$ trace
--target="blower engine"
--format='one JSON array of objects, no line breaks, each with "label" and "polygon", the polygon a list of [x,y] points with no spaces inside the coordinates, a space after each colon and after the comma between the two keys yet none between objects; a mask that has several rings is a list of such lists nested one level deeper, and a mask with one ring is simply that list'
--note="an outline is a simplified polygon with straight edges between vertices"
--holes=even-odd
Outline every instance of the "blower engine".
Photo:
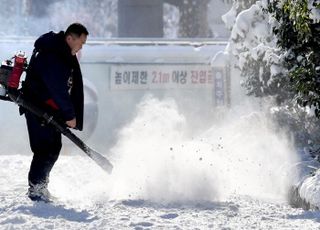
[{"label": "blower engine", "polygon": [[18,51],[15,56],[10,60],[3,61],[0,67],[0,99],[9,101],[13,99],[10,98],[10,93],[8,92],[16,91],[18,90],[20,83],[20,79],[22,75],[23,71],[27,69],[27,57],[25,53],[26,52]]}]

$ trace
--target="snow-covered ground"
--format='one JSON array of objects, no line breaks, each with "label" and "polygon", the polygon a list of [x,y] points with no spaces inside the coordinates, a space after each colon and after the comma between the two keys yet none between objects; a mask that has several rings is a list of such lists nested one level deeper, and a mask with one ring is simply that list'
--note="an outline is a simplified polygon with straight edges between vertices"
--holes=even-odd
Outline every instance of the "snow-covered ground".
[{"label": "snow-covered ground", "polygon": [[169,98],[161,100],[148,95],[137,107],[136,114],[129,123],[120,130],[117,143],[108,153],[104,153],[114,164],[115,168],[111,175],[106,174],[92,161],[77,149],[65,150],[52,171],[49,189],[57,199],[51,204],[31,202],[26,196],[28,167],[31,159],[31,154],[20,154],[14,146],[8,154],[0,156],[0,229],[300,229],[320,229],[320,211],[307,211],[290,207],[286,201],[286,193],[292,178],[296,176],[292,166],[299,160],[290,143],[280,131],[275,129],[261,111],[251,110],[247,104],[243,109],[233,109],[228,112],[215,110],[215,114],[222,113],[212,123],[208,123],[209,128],[196,133],[189,129],[190,122],[180,111],[175,101]]},{"label": "snow-covered ground", "polygon": [[[0,160],[1,182],[2,186],[0,192],[0,229],[113,229],[320,229],[320,213],[291,208],[284,202],[275,202],[253,198],[249,196],[234,194],[224,201],[176,204],[165,204],[150,202],[141,199],[109,200],[106,194],[110,189],[107,182],[110,178],[101,171],[97,169],[84,157],[64,156],[59,159],[59,163],[53,172],[52,185],[52,192],[59,197],[57,202],[52,204],[34,203],[27,199],[25,195],[26,189],[26,177],[30,156],[19,155],[1,156]],[[98,190],[92,189],[98,187]]]}]

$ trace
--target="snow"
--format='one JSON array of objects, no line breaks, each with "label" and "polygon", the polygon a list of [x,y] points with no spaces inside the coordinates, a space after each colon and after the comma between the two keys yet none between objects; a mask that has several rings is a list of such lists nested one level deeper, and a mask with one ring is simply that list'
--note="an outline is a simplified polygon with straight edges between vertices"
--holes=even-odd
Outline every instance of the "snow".
[{"label": "snow", "polygon": [[[237,229],[294,229],[298,228],[309,229],[316,229],[320,226],[318,222],[320,217],[318,213],[309,212],[305,212],[299,209],[294,209],[285,204],[280,204],[257,200],[247,196],[233,196],[226,202],[213,202],[197,205],[180,204],[164,205],[154,203],[142,200],[135,200],[111,201],[101,198],[83,205],[79,202],[64,202],[60,201],[54,204],[33,203],[21,195],[24,193],[23,187],[17,183],[8,184],[7,190],[0,192],[0,208],[1,212],[0,219],[0,223],[1,229],[120,229]],[[26,171],[26,167],[19,167],[19,161],[15,160],[19,155],[5,157],[7,161],[11,162],[11,166],[15,168],[14,173],[18,172],[17,176],[21,176]],[[60,172],[63,176],[64,167],[71,163],[69,157],[62,157],[56,171]],[[87,165],[86,160],[80,157],[75,159]],[[8,169],[4,175],[10,178],[11,173],[10,174]],[[19,158],[24,161],[30,160],[25,156]],[[1,158],[1,166],[6,161]],[[89,199],[94,197],[89,194]],[[81,169],[75,172],[81,172]]]},{"label": "snow", "polygon": [[307,200],[308,202],[317,207],[320,207],[319,198],[319,194],[320,186],[319,182],[320,180],[319,173],[320,172],[316,171],[315,175],[311,177],[306,178],[303,182],[300,188],[300,192],[301,196]]},{"label": "snow", "polygon": [[28,169],[32,154],[21,154],[13,149],[10,155],[1,155],[0,160],[0,203],[0,229],[7,229],[293,229],[297,228],[310,229],[319,229],[320,213],[291,208],[286,202],[285,193],[289,182],[295,172],[291,166],[298,161],[293,153],[292,144],[279,132],[275,132],[272,125],[262,112],[256,111],[247,104],[223,113],[225,118],[218,118],[219,122],[213,121],[202,132],[194,133],[187,122],[186,118],[172,98],[160,99],[148,94],[136,108],[135,116],[119,132],[117,144],[106,155],[115,165],[112,175],[107,174],[79,150],[75,149],[64,150],[51,173],[49,189],[56,198],[56,202],[49,204],[32,202],[26,197]]}]

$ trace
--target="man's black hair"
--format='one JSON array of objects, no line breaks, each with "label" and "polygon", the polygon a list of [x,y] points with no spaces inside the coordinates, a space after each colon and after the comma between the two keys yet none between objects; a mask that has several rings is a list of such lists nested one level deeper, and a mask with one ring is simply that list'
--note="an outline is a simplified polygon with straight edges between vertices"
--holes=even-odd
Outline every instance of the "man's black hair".
[{"label": "man's black hair", "polygon": [[83,34],[87,35],[89,34],[86,28],[86,27],[79,23],[74,23],[70,25],[69,26],[66,31],[65,34],[65,36],[70,35],[72,34],[77,36],[80,37],[82,33]]}]

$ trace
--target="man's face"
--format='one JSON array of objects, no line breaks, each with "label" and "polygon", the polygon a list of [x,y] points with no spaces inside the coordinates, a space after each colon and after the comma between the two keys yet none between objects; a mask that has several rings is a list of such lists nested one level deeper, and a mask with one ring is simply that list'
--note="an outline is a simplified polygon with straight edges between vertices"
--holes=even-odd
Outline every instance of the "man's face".
[{"label": "man's face", "polygon": [[87,39],[87,35],[83,34],[82,33],[80,37],[78,37],[74,35],[68,35],[67,38],[67,42],[71,50],[72,55],[76,55],[77,52],[81,49],[82,49],[83,44],[85,44]]}]

